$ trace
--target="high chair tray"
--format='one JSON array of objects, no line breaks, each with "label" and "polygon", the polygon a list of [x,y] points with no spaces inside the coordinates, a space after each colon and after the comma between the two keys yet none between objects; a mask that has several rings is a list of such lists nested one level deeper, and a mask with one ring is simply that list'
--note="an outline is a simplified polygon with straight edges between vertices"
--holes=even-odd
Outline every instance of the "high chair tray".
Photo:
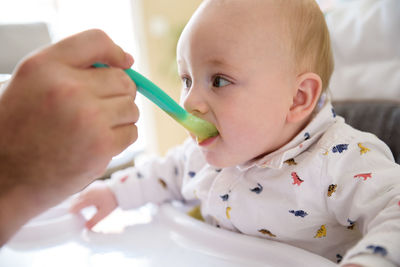
[{"label": "high chair tray", "polygon": [[[118,210],[113,213],[94,231],[85,230],[83,225],[82,218],[72,218],[64,208],[64,213],[60,209],[56,212],[57,208],[49,211],[38,218],[42,228],[36,228],[36,236],[29,232],[32,226],[28,224],[5,246],[0,251],[0,266],[24,267],[29,266],[75,266],[84,267],[88,266],[149,267],[193,267],[216,266],[220,267],[259,266],[267,267],[274,266],[282,267],[303,266],[336,266],[335,264],[319,256],[295,247],[281,243],[243,235],[214,227],[188,216],[185,212],[185,206],[180,206],[169,204],[165,204],[158,207],[149,205],[137,210],[129,211]],[[46,221],[49,215],[59,216],[57,227],[57,219],[51,216],[50,220]],[[48,233],[46,233],[46,223],[48,223]]]}]

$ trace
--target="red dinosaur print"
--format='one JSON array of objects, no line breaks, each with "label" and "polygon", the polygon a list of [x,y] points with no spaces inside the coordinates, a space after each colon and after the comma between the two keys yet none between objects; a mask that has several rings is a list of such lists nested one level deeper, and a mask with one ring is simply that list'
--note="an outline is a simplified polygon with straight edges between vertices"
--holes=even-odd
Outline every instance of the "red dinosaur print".
[{"label": "red dinosaur print", "polygon": [[364,182],[365,181],[369,178],[372,178],[372,173],[365,173],[361,174],[358,174],[353,177],[356,178],[363,178]]},{"label": "red dinosaur print", "polygon": [[291,184],[295,185],[297,184],[299,186],[305,181],[301,179],[300,178],[297,174],[296,172],[292,172],[291,175],[293,179],[293,183]]},{"label": "red dinosaur print", "polygon": [[123,183],[127,180],[129,176],[127,175],[123,177],[120,179],[120,182]]}]

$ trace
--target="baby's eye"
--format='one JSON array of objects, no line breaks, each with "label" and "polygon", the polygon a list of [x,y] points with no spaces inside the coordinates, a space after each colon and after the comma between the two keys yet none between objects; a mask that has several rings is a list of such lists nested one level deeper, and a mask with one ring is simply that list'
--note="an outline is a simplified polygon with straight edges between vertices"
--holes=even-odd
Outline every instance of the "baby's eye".
[{"label": "baby's eye", "polygon": [[227,80],[220,76],[215,76],[213,80],[213,87],[221,87],[226,86],[230,84],[231,84],[231,82]]},{"label": "baby's eye", "polygon": [[185,89],[189,89],[191,87],[192,83],[192,82],[189,78],[185,77],[183,77],[182,80],[183,85]]}]

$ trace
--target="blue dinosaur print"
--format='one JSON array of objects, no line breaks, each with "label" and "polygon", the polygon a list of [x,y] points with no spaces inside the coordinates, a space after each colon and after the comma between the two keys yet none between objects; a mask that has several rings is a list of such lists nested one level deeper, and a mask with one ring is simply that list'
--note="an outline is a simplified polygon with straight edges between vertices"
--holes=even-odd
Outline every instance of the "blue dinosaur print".
[{"label": "blue dinosaur print", "polygon": [[348,144],[339,144],[337,145],[332,148],[332,152],[335,153],[341,153],[346,150],[348,149]]},{"label": "blue dinosaur print", "polygon": [[174,175],[177,176],[178,176],[179,173],[178,168],[177,166],[174,166]]},{"label": "blue dinosaur print", "polygon": [[229,194],[225,194],[220,196],[223,201],[227,201],[229,198]]},{"label": "blue dinosaur print", "polygon": [[189,171],[188,174],[190,178],[192,178],[197,174],[195,172],[191,171]]},{"label": "blue dinosaur print", "polygon": [[303,218],[309,214],[303,210],[296,210],[298,211],[293,210],[289,210],[289,213],[291,213],[295,215],[297,217],[301,217]]},{"label": "blue dinosaur print", "polygon": [[219,173],[220,172],[223,170],[220,168],[219,169],[215,169],[215,171]]},{"label": "blue dinosaur print", "polygon": [[338,254],[336,254],[337,263],[340,263],[342,261],[343,257],[342,255]]},{"label": "blue dinosaur print", "polygon": [[143,175],[139,172],[137,172],[136,175],[138,179],[139,179],[143,178]]},{"label": "blue dinosaur print", "polygon": [[305,138],[304,140],[307,140],[310,139],[310,135],[307,131],[304,135],[304,139]]},{"label": "blue dinosaur print", "polygon": [[348,224],[349,222],[349,227],[348,225],[347,229],[352,230],[353,230],[355,225],[355,221],[353,221],[349,219],[347,219]]},{"label": "blue dinosaur print", "polygon": [[373,253],[374,254],[380,254],[382,256],[386,256],[387,254],[387,250],[384,248],[380,246],[369,245],[368,247],[367,245],[367,249],[371,250]]},{"label": "blue dinosaur print", "polygon": [[331,108],[333,118],[335,118],[337,115],[335,110],[334,109],[333,107],[332,110]]},{"label": "blue dinosaur print", "polygon": [[260,194],[263,190],[263,186],[258,183],[257,184],[258,186],[252,189],[249,190],[256,193],[256,194]]}]

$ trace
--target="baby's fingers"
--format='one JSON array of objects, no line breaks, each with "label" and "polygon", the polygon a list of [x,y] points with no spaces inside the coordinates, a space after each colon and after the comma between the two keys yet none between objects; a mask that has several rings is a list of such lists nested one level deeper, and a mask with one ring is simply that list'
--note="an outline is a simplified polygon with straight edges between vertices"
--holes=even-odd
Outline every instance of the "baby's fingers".
[{"label": "baby's fingers", "polygon": [[93,203],[86,198],[85,198],[81,196],[72,201],[71,205],[69,209],[69,212],[73,213],[77,213],[81,211],[81,210],[85,208],[93,205]]},{"label": "baby's fingers", "polygon": [[96,207],[101,205],[104,199],[103,190],[107,186],[101,181],[95,181],[86,188],[86,189],[79,193],[79,194],[76,198],[71,201],[71,205],[69,211],[72,213],[76,213],[87,207],[92,206],[96,206]]},{"label": "baby's fingers", "polygon": [[109,212],[99,209],[101,210],[97,210],[97,211],[91,219],[86,222],[86,224],[85,224],[88,229],[92,229],[96,224],[106,217],[109,213]]},{"label": "baby's fingers", "polygon": [[77,213],[84,209],[84,208],[92,206],[96,206],[97,202],[96,204],[94,200],[90,195],[92,194],[89,190],[88,192],[84,192],[79,195],[78,197],[71,201],[71,205],[69,209],[69,212],[73,213]]},{"label": "baby's fingers", "polygon": [[[96,212],[91,219],[87,221],[85,225],[89,230],[110,213],[107,209],[104,209],[100,207],[96,207]],[[72,213],[77,213],[81,211],[83,209],[90,206],[94,206],[94,203],[85,198],[79,197],[72,204],[69,210]]]}]

